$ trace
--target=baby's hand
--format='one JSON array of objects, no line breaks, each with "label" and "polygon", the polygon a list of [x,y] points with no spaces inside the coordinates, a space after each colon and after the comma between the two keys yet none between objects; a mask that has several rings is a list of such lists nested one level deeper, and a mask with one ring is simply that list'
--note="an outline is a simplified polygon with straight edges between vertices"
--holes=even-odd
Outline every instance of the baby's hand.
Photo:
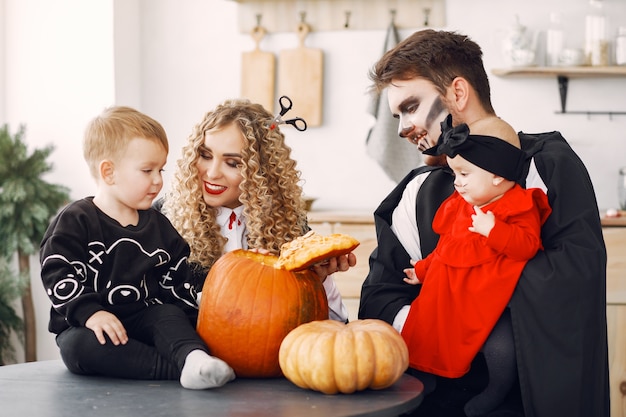
[{"label": "baby's hand", "polygon": [[103,310],[100,310],[95,313],[86,321],[85,326],[94,332],[99,342],[103,345],[107,342],[106,341],[104,334],[108,335],[114,345],[125,344],[127,343],[128,339],[124,326],[114,314]]},{"label": "baby's hand", "polygon": [[488,238],[490,232],[495,225],[495,216],[491,211],[483,212],[478,206],[474,206],[475,213],[471,217],[472,221],[472,225],[467,229],[472,232],[478,233]]},{"label": "baby's hand", "polygon": [[[415,285],[420,284],[420,281],[416,275],[414,267],[410,268],[407,268],[402,271],[408,276],[402,279],[408,284]],[[413,267],[417,261],[411,260],[410,262]]]}]

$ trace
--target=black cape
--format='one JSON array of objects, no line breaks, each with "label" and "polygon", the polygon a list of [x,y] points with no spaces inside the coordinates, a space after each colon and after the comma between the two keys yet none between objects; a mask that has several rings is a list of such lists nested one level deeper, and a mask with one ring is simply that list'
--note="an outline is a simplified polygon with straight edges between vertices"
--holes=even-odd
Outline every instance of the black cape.
[{"label": "black cape", "polygon": [[[538,134],[519,134],[522,148],[529,155],[520,184],[524,187],[532,156],[540,177],[546,186],[552,213],[542,229],[544,251],[540,251],[526,266],[509,304],[515,340],[519,379],[519,388],[525,416],[530,417],[598,417],[609,416],[609,389],[606,320],[606,252],[594,189],[585,166],[558,131]],[[407,184],[418,175],[430,174],[419,189],[416,205],[420,241],[424,258],[436,246],[437,238],[431,230],[432,219],[441,202],[453,192],[453,178],[447,170],[440,168],[421,167],[414,170],[391,192],[374,213],[378,245],[369,258],[370,271],[362,287],[358,318],[379,318],[391,324],[399,310],[410,303],[419,294],[419,287],[403,284],[403,269],[409,265],[409,256],[390,228],[392,214]]]}]

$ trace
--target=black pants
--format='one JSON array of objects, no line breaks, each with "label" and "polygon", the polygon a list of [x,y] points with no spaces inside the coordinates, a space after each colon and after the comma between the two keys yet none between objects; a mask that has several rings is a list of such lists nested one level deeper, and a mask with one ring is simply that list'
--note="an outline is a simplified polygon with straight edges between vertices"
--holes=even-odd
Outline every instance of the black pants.
[{"label": "black pants", "polygon": [[[483,349],[473,361],[469,372],[461,378],[446,378],[422,372],[409,368],[408,373],[422,380],[425,386],[425,396],[422,404],[409,416],[414,417],[465,417],[463,406],[471,399],[483,391],[489,382],[489,374],[485,356],[491,357],[493,362],[493,353],[503,349],[514,356],[514,343],[510,320],[510,312],[507,308],[487,340]],[[523,411],[518,381],[513,386],[502,404],[486,416],[523,416]],[[511,377],[515,377],[515,369],[508,369],[508,362],[506,368],[502,372],[512,372]],[[491,366],[498,365],[492,362]],[[496,384],[497,380],[490,383]]]},{"label": "black pants", "polygon": [[[436,376],[436,390],[425,397],[421,405],[412,412],[405,415],[412,417],[466,417],[463,410],[464,404],[484,389],[488,382],[488,373],[483,354],[479,353],[472,363],[470,371],[464,377],[453,379]],[[516,383],[502,405],[492,412],[486,416],[524,416],[521,399],[519,383]],[[417,377],[421,377],[420,372],[409,368],[408,373]]]},{"label": "black pants", "polygon": [[185,313],[175,305],[166,304],[162,305],[152,305],[137,313],[121,320],[126,330],[129,340],[125,345],[114,345],[106,335],[107,341],[103,346],[99,343],[93,331],[85,327],[72,327],[59,334],[56,339],[64,363],[71,372],[84,375],[93,374],[122,378],[150,380],[179,379],[187,355],[193,350],[198,349],[208,352],[208,348],[198,335]]}]

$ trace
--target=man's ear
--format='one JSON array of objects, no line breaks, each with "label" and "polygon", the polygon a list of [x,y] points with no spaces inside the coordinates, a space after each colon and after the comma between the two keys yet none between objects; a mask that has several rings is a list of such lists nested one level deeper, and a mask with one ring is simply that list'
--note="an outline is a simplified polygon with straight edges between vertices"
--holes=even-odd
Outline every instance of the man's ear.
[{"label": "man's ear", "polygon": [[466,107],[468,103],[469,99],[470,90],[470,86],[468,82],[465,78],[461,77],[455,77],[452,81],[448,88],[447,100],[449,105],[453,106],[456,113],[462,112]]},{"label": "man's ear", "polygon": [[114,184],[115,179],[114,174],[115,171],[113,162],[109,160],[102,160],[99,165],[99,173],[101,178],[106,184],[110,185]]}]

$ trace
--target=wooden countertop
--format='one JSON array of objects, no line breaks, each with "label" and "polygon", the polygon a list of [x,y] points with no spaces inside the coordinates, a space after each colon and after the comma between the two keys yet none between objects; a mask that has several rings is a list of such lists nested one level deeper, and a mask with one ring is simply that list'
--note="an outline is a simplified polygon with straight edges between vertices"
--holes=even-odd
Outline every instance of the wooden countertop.
[{"label": "wooden countertop", "polygon": [[602,212],[601,223],[603,227],[626,227],[626,211],[620,209],[619,216],[615,217],[607,217],[605,212]]},{"label": "wooden countertop", "polygon": [[[312,223],[335,223],[358,224],[373,224],[374,220],[373,211],[345,210],[313,210],[308,213],[308,220]],[[616,217],[607,217],[604,211],[602,211],[601,223],[603,227],[626,227],[626,211],[619,211],[620,216]]]},{"label": "wooden countertop", "polygon": [[308,221],[312,223],[335,223],[358,224],[373,224],[374,222],[373,210],[369,211],[349,210],[313,210],[308,212]]}]

